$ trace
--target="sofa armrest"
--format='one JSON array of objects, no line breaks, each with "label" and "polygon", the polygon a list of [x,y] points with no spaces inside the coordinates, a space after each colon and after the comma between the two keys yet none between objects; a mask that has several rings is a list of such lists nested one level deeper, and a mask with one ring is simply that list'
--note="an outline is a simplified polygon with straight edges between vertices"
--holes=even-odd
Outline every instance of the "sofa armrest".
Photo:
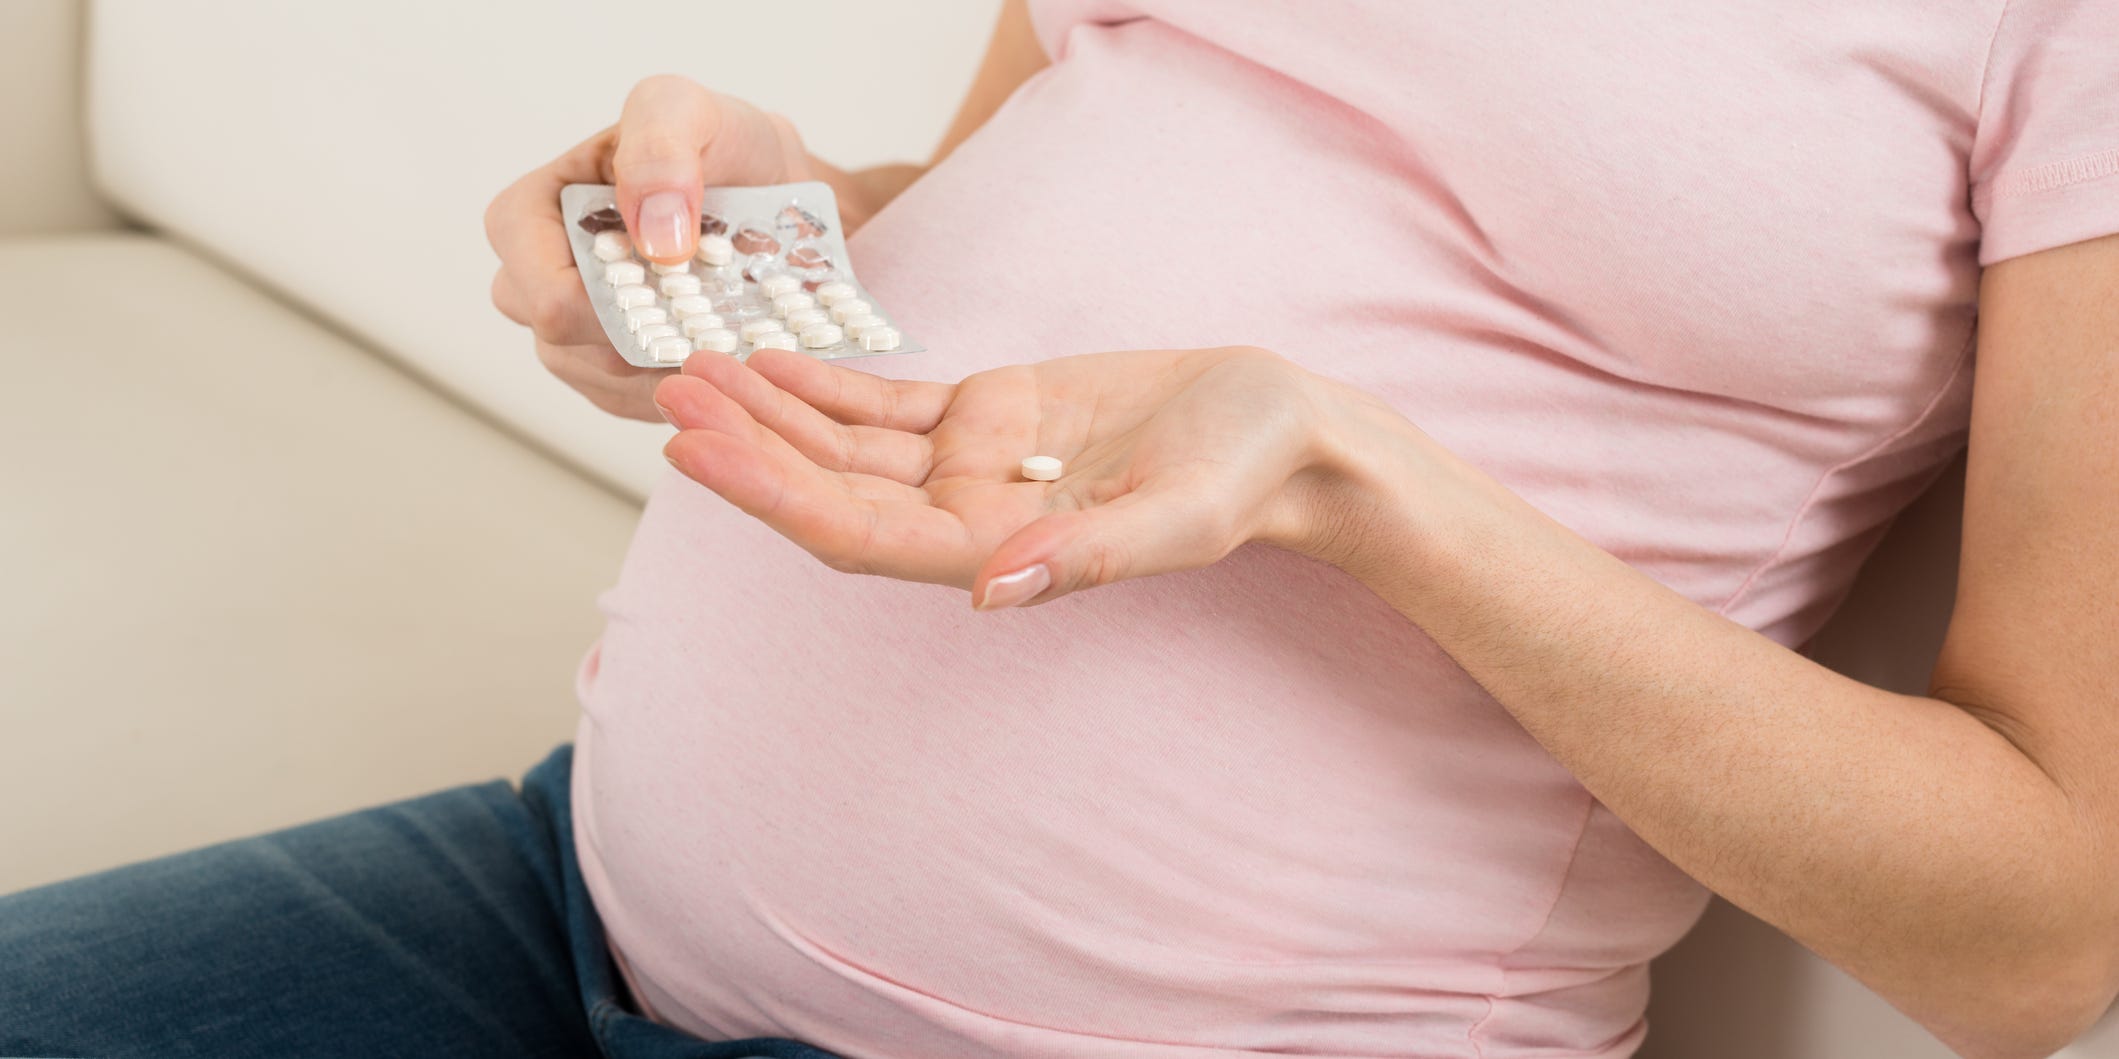
[{"label": "sofa armrest", "polygon": [[118,217],[89,184],[82,107],[83,13],[81,0],[8,0],[0,5],[0,145],[0,236],[118,227]]}]

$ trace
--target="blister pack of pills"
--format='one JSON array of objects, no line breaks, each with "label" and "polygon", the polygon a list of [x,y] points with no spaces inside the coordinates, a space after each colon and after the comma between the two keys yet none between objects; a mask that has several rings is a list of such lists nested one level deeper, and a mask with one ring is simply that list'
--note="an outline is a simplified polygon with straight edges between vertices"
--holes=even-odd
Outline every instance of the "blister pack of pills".
[{"label": "blister pack of pills", "polygon": [[611,343],[630,364],[646,367],[674,367],[701,350],[743,357],[760,348],[794,349],[823,359],[920,351],[858,283],[849,261],[831,187],[815,181],[758,187],[709,187],[704,190],[697,253],[677,266],[651,264],[632,247],[610,185],[573,184],[562,188],[561,207],[572,249],[590,300]]}]

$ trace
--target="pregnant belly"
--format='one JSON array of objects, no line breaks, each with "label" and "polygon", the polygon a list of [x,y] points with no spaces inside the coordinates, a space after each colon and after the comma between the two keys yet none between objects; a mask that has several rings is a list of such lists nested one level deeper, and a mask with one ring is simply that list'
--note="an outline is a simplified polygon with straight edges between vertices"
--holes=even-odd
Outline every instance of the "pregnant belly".
[{"label": "pregnant belly", "polygon": [[[1269,548],[1245,548],[1211,569],[1108,587],[1021,613],[973,614],[961,590],[839,575],[692,484],[672,476],[653,496],[618,586],[604,600],[610,626],[585,672],[575,806],[585,874],[612,937],[658,1017],[708,1038],[789,1035],[851,1057],[1457,1054],[1503,992],[1573,993],[1530,1021],[1547,1046],[1623,1054],[1646,994],[1639,977],[1613,975],[1674,940],[1698,909],[1691,890],[1620,831],[1628,881],[1659,880],[1661,908],[1633,906],[1585,954],[1512,984],[1502,957],[1537,939],[1560,903],[1592,813],[1588,795],[1419,632],[1341,573]],[[882,373],[951,379],[995,364],[1100,348],[1272,341],[1322,327],[1357,345],[1378,320],[1349,309],[1322,326],[1290,306],[1325,304],[1257,267],[1266,248],[1245,210],[1164,200],[1143,190],[1190,169],[1151,120],[1128,126],[1101,93],[1169,90],[1228,72],[1125,63],[1132,85],[1098,80],[1095,49],[1084,43],[1059,79],[1048,75],[856,239],[861,278],[933,352],[862,363]],[[1186,149],[1205,165],[1246,158],[1253,181],[1296,179],[1297,169],[1258,165],[1258,148],[1303,119],[1224,94],[1229,113],[1201,114]],[[1211,269],[1163,270],[1140,247],[1189,245]],[[1298,170],[1305,182],[1369,179],[1314,158]]]}]

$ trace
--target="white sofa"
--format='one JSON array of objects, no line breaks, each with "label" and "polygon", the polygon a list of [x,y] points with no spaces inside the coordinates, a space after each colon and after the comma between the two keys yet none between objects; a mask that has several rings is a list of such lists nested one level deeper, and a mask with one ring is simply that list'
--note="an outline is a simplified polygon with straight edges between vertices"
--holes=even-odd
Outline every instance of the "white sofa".
[{"label": "white sofa", "polygon": [[[968,79],[994,0],[814,3],[835,28],[813,43],[848,56],[901,47],[886,70],[804,81],[711,44],[729,30],[761,32],[787,8],[683,3],[450,5],[388,0],[334,6],[243,0],[7,0],[0,11],[0,267],[6,379],[0,390],[0,774],[0,891],[458,782],[516,773],[571,732],[571,666],[598,626],[593,597],[612,578],[644,488],[662,471],[659,429],[605,418],[539,372],[522,336],[485,303],[492,262],[479,233],[484,201],[505,182],[610,120],[629,83],[650,71],[685,71],[794,115],[820,152],[854,165],[923,153]],[[1857,985],[1754,920],[1718,904],[1691,939],[1659,964],[1648,1056],[1660,1059],[1922,1059],[1949,1053]],[[1847,673],[1919,691],[1950,605],[1959,479],[1950,476],[1902,522],[1814,653]],[[2064,1052],[2074,1059],[2119,1059],[2116,1033]]]}]

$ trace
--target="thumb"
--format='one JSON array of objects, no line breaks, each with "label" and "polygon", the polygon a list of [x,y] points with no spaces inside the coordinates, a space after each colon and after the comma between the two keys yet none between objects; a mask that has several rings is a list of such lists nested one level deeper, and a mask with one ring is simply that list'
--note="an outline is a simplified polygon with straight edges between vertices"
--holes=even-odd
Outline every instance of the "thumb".
[{"label": "thumb", "polygon": [[1241,542],[1217,504],[1170,495],[1151,498],[1134,493],[1097,507],[1048,515],[1029,524],[1004,541],[979,569],[972,584],[974,608],[988,610],[1047,602],[1078,590],[1123,580],[1206,566],[1220,559]]},{"label": "thumb", "polygon": [[678,76],[662,75],[643,80],[629,94],[620,117],[618,143],[611,162],[615,173],[617,205],[642,256],[660,264],[674,264],[688,259],[696,247],[703,184],[702,154],[720,122],[715,96],[696,83]]}]

